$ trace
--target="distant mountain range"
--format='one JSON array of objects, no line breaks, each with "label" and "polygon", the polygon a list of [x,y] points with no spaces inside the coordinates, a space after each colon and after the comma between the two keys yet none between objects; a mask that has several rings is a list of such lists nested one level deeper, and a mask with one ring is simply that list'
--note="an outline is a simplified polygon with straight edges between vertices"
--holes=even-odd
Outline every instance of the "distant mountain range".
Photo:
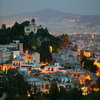
[{"label": "distant mountain range", "polygon": [[[100,32],[99,28],[100,29],[99,25],[100,27],[100,15],[82,15],[67,13],[62,12],[50,9],[43,9],[45,10],[41,10],[36,12],[25,13],[16,15],[8,16],[0,16],[0,27],[3,24],[13,24],[17,21],[18,22],[22,22],[28,20],[32,20],[30,19],[34,18],[36,19],[36,23],[39,24],[43,25],[43,26],[48,28],[50,31],[51,32],[63,33],[67,32],[65,33],[70,32],[93,32],[97,31],[95,32]],[[91,29],[92,28],[94,29]]]}]

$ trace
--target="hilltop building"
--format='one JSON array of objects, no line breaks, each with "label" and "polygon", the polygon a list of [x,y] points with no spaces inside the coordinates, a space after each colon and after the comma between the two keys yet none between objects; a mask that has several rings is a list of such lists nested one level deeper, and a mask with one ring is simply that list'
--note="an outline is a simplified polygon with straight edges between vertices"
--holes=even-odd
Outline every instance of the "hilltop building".
[{"label": "hilltop building", "polygon": [[24,27],[25,34],[28,35],[32,32],[35,34],[37,33],[37,30],[42,28],[41,24],[40,26],[37,26],[34,19],[32,19],[29,25]]}]

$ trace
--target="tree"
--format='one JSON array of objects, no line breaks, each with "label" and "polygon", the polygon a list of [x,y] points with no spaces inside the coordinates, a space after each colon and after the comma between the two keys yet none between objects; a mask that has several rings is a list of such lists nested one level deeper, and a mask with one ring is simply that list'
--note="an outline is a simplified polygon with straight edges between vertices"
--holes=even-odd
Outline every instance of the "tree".
[{"label": "tree", "polygon": [[68,95],[66,99],[71,100],[82,100],[83,98],[82,91],[77,89],[78,88],[75,88],[67,92],[67,96]]},{"label": "tree", "polygon": [[50,47],[49,42],[43,42],[40,47],[39,49],[38,47],[39,53],[40,51],[41,61],[48,62],[46,61],[51,62],[52,60],[52,56],[50,52],[49,47],[49,45]]},{"label": "tree", "polygon": [[87,59],[87,57],[85,56],[83,56],[81,62],[80,60],[82,66],[82,63],[86,61]]},{"label": "tree", "polygon": [[82,66],[83,68],[88,70],[94,73],[96,73],[98,69],[96,65],[94,65],[94,60],[90,60],[88,59],[84,56],[81,61]]},{"label": "tree", "polygon": [[63,98],[65,100],[67,95],[66,89],[64,87],[60,86],[59,97],[61,100]]},{"label": "tree", "polygon": [[30,24],[30,21],[25,21],[20,24],[22,27],[27,26]]},{"label": "tree", "polygon": [[49,33],[46,27],[46,29],[40,28],[42,29],[38,29],[37,32],[38,33],[34,36],[38,37],[42,36],[40,37],[47,37],[51,35]]},{"label": "tree", "polygon": [[96,87],[99,88],[100,88],[100,77],[98,77],[96,81]]},{"label": "tree", "polygon": [[100,100],[100,92],[98,92],[92,91],[91,93],[86,96],[86,100]]},{"label": "tree", "polygon": [[52,83],[51,86],[49,93],[50,100],[58,100],[59,98],[59,91],[57,85],[57,83]]},{"label": "tree", "polygon": [[64,34],[60,36],[60,40],[61,40],[60,44],[60,48],[62,48],[68,46],[70,44],[69,40],[69,36],[66,34],[65,36]]},{"label": "tree", "polygon": [[6,25],[4,24],[2,24],[1,29],[5,30],[6,29]]},{"label": "tree", "polygon": [[3,82],[4,84],[3,88],[4,86],[4,90],[8,95],[9,96],[22,96],[23,94],[23,96],[27,95],[27,93],[30,89],[29,85],[28,85],[27,81],[25,81],[24,77],[15,69],[10,69],[7,71],[8,72],[4,74]]},{"label": "tree", "polygon": [[[30,98],[26,96],[14,97],[15,96],[10,96],[5,99],[6,100],[30,100]],[[33,98],[32,100],[34,100]]]}]

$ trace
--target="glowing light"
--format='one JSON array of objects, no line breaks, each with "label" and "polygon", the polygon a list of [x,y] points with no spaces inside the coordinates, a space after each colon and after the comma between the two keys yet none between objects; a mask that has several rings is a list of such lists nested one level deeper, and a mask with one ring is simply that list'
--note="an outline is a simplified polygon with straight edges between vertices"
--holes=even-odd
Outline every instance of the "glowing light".
[{"label": "glowing light", "polygon": [[96,64],[99,69],[100,69],[100,62],[96,61],[94,63],[95,66]]},{"label": "glowing light", "polygon": [[36,46],[32,46],[33,49],[36,49]]},{"label": "glowing light", "polygon": [[30,72],[32,72],[28,70],[28,74],[27,72],[28,76],[30,76]]},{"label": "glowing light", "polygon": [[52,53],[52,46],[49,46],[50,53]]},{"label": "glowing light", "polygon": [[87,74],[86,79],[91,80],[91,78],[89,74],[88,76]]},{"label": "glowing light", "polygon": [[92,35],[92,38],[94,38],[94,35]]},{"label": "glowing light", "polygon": [[88,89],[88,88],[84,86],[84,87],[81,88],[82,92],[83,92],[82,95],[87,95]]},{"label": "glowing light", "polygon": [[30,51],[26,50],[26,54],[27,53]]},{"label": "glowing light", "polygon": [[97,70],[96,75],[99,76],[100,76],[100,74]]},{"label": "glowing light", "polygon": [[91,53],[90,52],[86,52],[85,50],[84,54],[86,57],[90,57],[91,55]]},{"label": "glowing light", "polygon": [[14,60],[17,56],[15,55],[13,56]]}]

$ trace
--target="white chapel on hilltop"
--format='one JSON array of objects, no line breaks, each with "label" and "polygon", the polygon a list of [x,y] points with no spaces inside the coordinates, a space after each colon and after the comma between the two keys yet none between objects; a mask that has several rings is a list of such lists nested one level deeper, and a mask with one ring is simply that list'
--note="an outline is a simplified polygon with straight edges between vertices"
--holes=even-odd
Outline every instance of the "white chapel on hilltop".
[{"label": "white chapel on hilltop", "polygon": [[24,30],[26,35],[30,35],[28,34],[32,32],[35,34],[37,33],[37,30],[42,28],[41,24],[40,26],[38,26],[35,24],[35,20],[33,18],[28,26],[25,26]]}]

